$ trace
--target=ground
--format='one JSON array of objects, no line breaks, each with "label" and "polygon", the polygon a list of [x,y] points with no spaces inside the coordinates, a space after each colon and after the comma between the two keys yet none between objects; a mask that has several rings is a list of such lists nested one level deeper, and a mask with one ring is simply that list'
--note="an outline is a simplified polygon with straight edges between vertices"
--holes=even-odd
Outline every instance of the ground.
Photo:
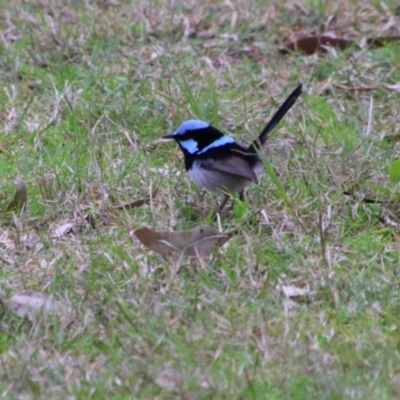
[{"label": "ground", "polygon": [[[3,2],[0,13],[1,50],[0,65],[0,210],[0,394],[7,399],[103,399],[227,398],[238,399],[393,399],[400,397],[400,326],[398,201],[399,197],[400,47],[396,40],[374,45],[372,38],[400,36],[396,1],[220,1],[82,1],[30,0]],[[206,120],[244,144],[254,139],[280,104],[301,81],[305,92],[271,135],[266,146],[265,173],[260,184],[251,186],[244,203],[235,197],[233,211],[215,217],[216,195],[204,193],[187,179],[178,145],[159,139],[190,118]],[[236,230],[236,235],[206,258],[170,260],[141,245],[132,231],[143,226],[159,231],[189,230],[204,224],[223,231]],[[307,35],[315,37],[322,33],[354,41],[354,45],[341,49],[327,46],[325,53],[279,52],[280,45]],[[31,290],[58,305],[23,318],[12,310],[10,300]],[[21,193],[21,178],[27,193],[27,203]]]}]

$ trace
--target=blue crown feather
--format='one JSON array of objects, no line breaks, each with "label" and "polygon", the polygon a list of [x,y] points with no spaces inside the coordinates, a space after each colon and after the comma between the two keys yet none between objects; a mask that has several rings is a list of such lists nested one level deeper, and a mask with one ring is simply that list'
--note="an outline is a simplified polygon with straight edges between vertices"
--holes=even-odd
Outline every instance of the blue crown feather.
[{"label": "blue crown feather", "polygon": [[208,128],[210,125],[206,122],[199,120],[189,120],[182,123],[173,134],[174,135],[179,136],[177,135],[182,135],[189,131],[193,131],[194,130]]}]

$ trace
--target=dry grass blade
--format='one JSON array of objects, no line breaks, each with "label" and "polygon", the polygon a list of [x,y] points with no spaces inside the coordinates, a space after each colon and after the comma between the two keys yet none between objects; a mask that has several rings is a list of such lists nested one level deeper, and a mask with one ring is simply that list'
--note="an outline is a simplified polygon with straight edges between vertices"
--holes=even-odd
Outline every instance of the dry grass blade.
[{"label": "dry grass blade", "polygon": [[129,210],[134,209],[140,207],[145,204],[149,203],[150,199],[149,195],[148,197],[142,198],[129,203],[123,204],[116,206],[113,207],[114,210]]},{"label": "dry grass blade", "polygon": [[22,177],[19,173],[16,180],[17,188],[17,189],[13,199],[6,209],[6,211],[10,212],[11,211],[17,211],[24,210],[26,206],[28,197],[27,194],[27,190],[24,182]]},{"label": "dry grass blade", "polygon": [[224,233],[207,226],[199,226],[190,231],[182,231],[178,232],[166,231],[156,232],[147,228],[136,229],[134,233],[141,243],[152,250],[162,255],[177,258],[183,255],[191,257],[204,257],[210,255],[216,248],[221,246],[227,242],[232,236],[234,231]]},{"label": "dry grass blade", "polygon": [[158,190],[156,189],[149,195],[143,198],[135,200],[135,201],[128,203],[112,207],[113,210],[129,210],[134,209],[140,207],[145,204],[148,204],[152,198],[154,198],[157,194]]}]

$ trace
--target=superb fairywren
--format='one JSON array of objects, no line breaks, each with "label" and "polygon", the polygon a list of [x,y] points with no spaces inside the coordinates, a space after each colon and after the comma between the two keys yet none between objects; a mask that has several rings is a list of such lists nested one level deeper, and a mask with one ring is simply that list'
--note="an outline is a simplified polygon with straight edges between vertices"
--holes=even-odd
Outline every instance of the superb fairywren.
[{"label": "superb fairywren", "polygon": [[238,192],[242,200],[244,189],[253,182],[257,184],[262,172],[263,164],[258,153],[272,130],[279,122],[291,107],[302,92],[302,84],[300,84],[289,96],[280,107],[255,141],[247,148],[236,143],[234,139],[224,134],[206,122],[198,120],[189,120],[182,123],[174,133],[162,137],[176,140],[184,155],[185,167],[191,179],[200,186],[209,190],[222,192],[223,196],[221,200],[220,209],[222,209],[229,197],[230,193]]}]

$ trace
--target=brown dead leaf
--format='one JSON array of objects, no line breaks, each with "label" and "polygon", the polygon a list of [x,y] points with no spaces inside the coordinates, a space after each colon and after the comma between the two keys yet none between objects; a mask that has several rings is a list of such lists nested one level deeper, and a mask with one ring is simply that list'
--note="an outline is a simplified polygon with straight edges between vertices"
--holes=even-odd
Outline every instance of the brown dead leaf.
[{"label": "brown dead leaf", "polygon": [[[300,50],[306,54],[311,55],[317,52],[325,53],[327,50],[326,46],[331,46],[342,50],[355,44],[356,44],[355,40],[342,37],[338,37],[328,34],[322,34],[324,35],[304,36],[294,39],[286,40],[278,49],[281,54],[285,55],[291,52],[298,51]],[[389,36],[383,37],[371,37],[366,39],[364,43],[372,47],[381,47],[390,42],[400,42],[400,36]]]},{"label": "brown dead leaf", "polygon": [[281,54],[285,55],[291,52],[300,50],[309,55],[315,54],[317,52],[326,52],[327,50],[325,46],[330,46],[338,48],[342,50],[354,44],[353,40],[326,35],[319,36],[311,36],[303,37],[296,39],[292,40],[288,40],[280,47],[278,49]]},{"label": "brown dead leaf", "polygon": [[68,311],[68,307],[48,296],[42,293],[33,291],[26,291],[12,296],[5,304],[8,309],[21,318],[28,318],[31,322],[39,315],[42,313],[50,313],[63,314]]},{"label": "brown dead leaf", "polygon": [[190,231],[179,231],[181,232],[166,231],[156,232],[147,228],[136,229],[134,233],[141,243],[155,252],[165,256],[175,258],[179,258],[184,255],[191,257],[204,257],[210,255],[216,248],[221,246],[227,242],[233,235],[234,231],[224,233],[208,226],[199,226]]},{"label": "brown dead leaf", "polygon": [[27,202],[27,190],[24,182],[22,176],[18,174],[16,179],[17,189],[13,199],[6,209],[7,212],[24,210],[26,206]]},{"label": "brown dead leaf", "polygon": [[381,47],[385,46],[388,42],[400,42],[400,36],[383,36],[379,37],[374,37],[366,38],[368,39],[366,41],[368,45],[374,47]]}]

